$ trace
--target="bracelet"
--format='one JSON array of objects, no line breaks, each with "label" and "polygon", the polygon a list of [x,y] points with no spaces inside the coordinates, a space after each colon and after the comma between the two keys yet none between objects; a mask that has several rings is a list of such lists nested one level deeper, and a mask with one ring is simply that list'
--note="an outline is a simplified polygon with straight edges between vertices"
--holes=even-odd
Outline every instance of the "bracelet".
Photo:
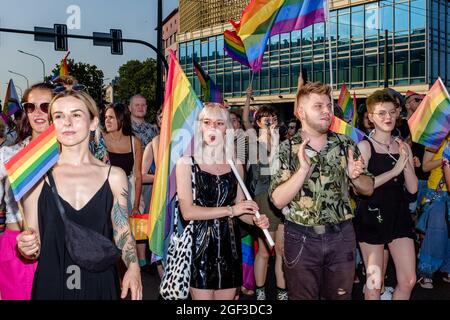
[{"label": "bracelet", "polygon": [[228,216],[233,217],[234,217],[234,211],[232,206],[228,205],[227,206],[228,211],[229,209],[230,215]]}]

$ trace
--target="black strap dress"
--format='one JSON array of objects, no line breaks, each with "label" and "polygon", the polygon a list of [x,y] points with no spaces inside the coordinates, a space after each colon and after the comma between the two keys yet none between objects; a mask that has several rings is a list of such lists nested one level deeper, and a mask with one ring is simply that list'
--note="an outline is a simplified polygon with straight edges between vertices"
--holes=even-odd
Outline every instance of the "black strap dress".
[{"label": "black strap dress", "polygon": [[[191,272],[191,287],[201,289],[223,289],[236,288],[242,286],[242,266],[241,239],[237,223],[236,218],[223,217],[221,218],[206,220],[195,220],[193,224],[193,258]],[[220,207],[234,204],[237,192],[237,181],[232,171],[221,175],[215,175],[201,170],[198,164],[194,161],[193,173],[195,176],[195,205],[205,207]]]},{"label": "black strap dress", "polygon": [[[64,225],[53,196],[50,186],[45,182],[38,200],[38,214],[41,243],[41,252],[33,284],[32,299],[39,300],[110,300],[119,298],[119,283],[116,269],[114,265],[102,272],[89,272],[76,265],[72,260],[65,246],[65,240]],[[83,226],[88,227],[113,240],[113,231],[111,217],[111,212],[113,205],[113,195],[108,181],[109,174],[104,183],[83,208],[76,210],[66,201],[60,197],[68,218]]]},{"label": "black strap dress", "polygon": [[[396,239],[406,237],[413,238],[412,227],[412,220],[409,212],[406,191],[404,187],[405,180],[403,172],[400,175],[388,181],[374,190],[372,196],[368,197],[361,196],[358,200],[357,213],[354,222],[356,236],[358,241],[376,245],[379,244],[387,244]],[[377,153],[371,141],[369,141],[371,149],[371,157],[368,164],[368,171],[375,176],[377,176],[393,169],[396,163],[388,154]],[[392,154],[397,160],[400,154]]]}]

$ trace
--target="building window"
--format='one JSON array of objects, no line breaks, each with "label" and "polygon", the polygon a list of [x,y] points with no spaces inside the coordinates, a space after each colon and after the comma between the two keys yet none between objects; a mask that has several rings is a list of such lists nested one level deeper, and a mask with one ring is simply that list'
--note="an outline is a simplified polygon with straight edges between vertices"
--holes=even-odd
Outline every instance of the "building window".
[{"label": "building window", "polygon": [[384,1],[380,2],[380,13],[381,29],[384,30],[388,30],[389,32],[393,32],[393,12],[392,1]]},{"label": "building window", "polygon": [[366,68],[365,66],[366,77],[365,81],[374,81],[378,80],[377,74],[378,76],[377,63],[377,55],[367,55],[365,58],[365,62]]},{"label": "building window", "polygon": [[406,34],[408,33],[409,19],[409,6],[408,2],[405,2],[401,3],[396,3],[395,6],[395,12],[394,16],[395,22],[395,31],[397,35],[399,33]]},{"label": "building window", "polygon": [[363,57],[361,56],[357,57],[352,57],[351,60],[351,81],[352,83],[356,82],[360,82],[363,81]]},{"label": "building window", "polygon": [[411,15],[410,22],[410,30],[412,34],[420,33],[424,33],[425,32],[426,20],[426,0],[412,0],[411,2],[410,15]]},{"label": "building window", "polygon": [[364,35],[364,25],[365,27],[364,18],[364,13],[363,9],[364,7],[365,6],[361,5],[359,6],[355,6],[351,8],[351,34],[352,38],[356,38],[363,37]]}]

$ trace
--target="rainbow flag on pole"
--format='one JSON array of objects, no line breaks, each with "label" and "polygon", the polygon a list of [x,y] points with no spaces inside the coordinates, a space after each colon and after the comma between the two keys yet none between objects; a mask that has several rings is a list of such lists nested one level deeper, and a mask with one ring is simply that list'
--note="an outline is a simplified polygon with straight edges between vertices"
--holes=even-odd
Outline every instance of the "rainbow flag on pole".
[{"label": "rainbow flag on pole", "polygon": [[7,117],[3,117],[1,118],[8,119],[6,118],[12,115],[20,109],[20,100],[18,96],[12,79],[10,79],[6,92],[6,94],[3,105],[3,114]]},{"label": "rainbow flag on pole", "polygon": [[267,42],[271,36],[305,28],[316,23],[325,21],[325,0],[252,0],[242,13],[240,23],[230,21],[239,37],[244,45],[247,58],[252,70],[255,72],[261,70],[263,57]]},{"label": "rainbow flag on pole", "polygon": [[164,256],[164,243],[170,229],[170,225],[172,218],[173,202],[176,191],[176,185],[175,168],[177,160],[185,154],[190,153],[191,148],[197,122],[198,115],[202,109],[202,105],[176,58],[172,50],[169,50],[170,60],[169,69],[166,84],[165,98],[164,102],[159,147],[157,157],[157,164],[155,178],[150,207],[151,216],[148,233],[149,237],[150,250],[158,256]]},{"label": "rainbow flag on pole", "polygon": [[52,125],[31,142],[8,161],[5,166],[12,190],[16,201],[19,201],[42,177],[57,161],[59,157],[59,145],[56,138],[56,134],[54,125]]},{"label": "rainbow flag on pole", "polygon": [[408,123],[411,133],[412,140],[429,148],[438,149],[443,140],[446,138],[450,131],[450,97],[445,86],[440,78],[438,78],[431,88],[426,96],[408,121]]},{"label": "rainbow flag on pole", "polygon": [[246,66],[250,67],[247,56],[245,50],[244,44],[243,44],[241,39],[237,35],[235,31],[225,30],[224,35],[224,49],[228,56],[234,60]]},{"label": "rainbow flag on pole", "polygon": [[360,130],[354,127],[343,120],[335,116],[333,116],[331,125],[329,129],[330,130],[336,133],[342,134],[347,136],[351,138],[355,143],[359,143],[365,137],[364,133]]},{"label": "rainbow flag on pole", "polygon": [[193,60],[194,68],[202,88],[203,94],[203,102],[214,102],[223,103],[223,99],[222,94],[211,78],[203,69],[199,63],[194,59]]},{"label": "rainbow flag on pole", "polygon": [[345,84],[343,84],[341,88],[341,90],[338,101],[338,105],[340,106],[343,111],[343,115],[344,120],[354,126],[356,125],[356,119],[357,115],[356,106],[356,99],[355,92],[352,100],[351,95],[347,88]]}]

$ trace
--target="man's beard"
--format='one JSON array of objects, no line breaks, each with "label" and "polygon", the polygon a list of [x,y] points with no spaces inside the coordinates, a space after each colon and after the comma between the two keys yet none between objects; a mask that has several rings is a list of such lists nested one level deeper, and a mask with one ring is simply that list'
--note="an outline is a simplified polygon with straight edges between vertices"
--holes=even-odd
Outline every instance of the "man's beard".
[{"label": "man's beard", "polygon": [[327,133],[331,124],[331,122],[330,121],[325,123],[326,122],[321,121],[320,123],[315,123],[309,119],[309,118],[305,113],[305,121],[308,126],[314,130],[322,134],[323,134]]}]

